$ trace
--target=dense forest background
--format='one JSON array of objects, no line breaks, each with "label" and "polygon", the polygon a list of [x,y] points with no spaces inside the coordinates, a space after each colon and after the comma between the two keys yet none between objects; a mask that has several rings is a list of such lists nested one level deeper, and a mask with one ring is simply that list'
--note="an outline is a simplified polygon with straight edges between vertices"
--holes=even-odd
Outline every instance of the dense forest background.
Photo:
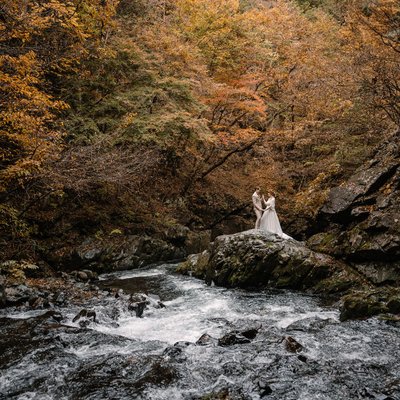
[{"label": "dense forest background", "polygon": [[1,258],[34,258],[40,255],[47,240],[75,244],[87,235],[152,234],[181,223],[193,230],[213,229],[215,233],[244,229],[252,225],[251,195],[256,184],[277,191],[278,210],[287,232],[302,237],[331,187],[344,181],[369,155],[374,146],[400,124],[400,2],[395,0],[313,0],[309,1],[207,0],[4,0],[0,6],[0,250]]}]

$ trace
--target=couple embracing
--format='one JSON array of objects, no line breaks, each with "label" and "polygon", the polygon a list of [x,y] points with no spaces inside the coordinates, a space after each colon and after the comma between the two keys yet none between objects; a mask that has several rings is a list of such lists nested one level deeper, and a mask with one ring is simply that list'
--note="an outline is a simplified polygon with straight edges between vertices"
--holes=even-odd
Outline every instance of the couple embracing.
[{"label": "couple embracing", "polygon": [[285,239],[291,239],[291,237],[283,233],[277,214],[275,210],[275,194],[271,191],[267,192],[268,198],[266,201],[265,198],[261,193],[261,188],[258,186],[252,196],[253,204],[256,215],[256,222],[255,229],[258,229],[269,232],[274,233],[281,237]]}]

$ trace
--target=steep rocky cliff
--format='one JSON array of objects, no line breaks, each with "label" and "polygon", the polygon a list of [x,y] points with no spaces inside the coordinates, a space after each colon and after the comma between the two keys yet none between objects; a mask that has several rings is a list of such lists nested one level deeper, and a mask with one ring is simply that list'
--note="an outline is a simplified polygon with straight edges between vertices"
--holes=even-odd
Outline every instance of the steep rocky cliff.
[{"label": "steep rocky cliff", "polygon": [[319,212],[316,229],[319,232],[308,240],[308,245],[314,250],[333,255],[350,263],[375,284],[395,282],[400,280],[400,131],[398,131],[378,147],[372,159],[364,165],[343,185],[332,189],[326,203]]}]

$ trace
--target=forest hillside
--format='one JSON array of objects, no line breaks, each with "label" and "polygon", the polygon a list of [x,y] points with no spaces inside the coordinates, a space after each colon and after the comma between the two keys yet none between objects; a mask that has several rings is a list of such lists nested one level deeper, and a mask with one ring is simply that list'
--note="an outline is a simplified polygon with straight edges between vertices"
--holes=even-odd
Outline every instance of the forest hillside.
[{"label": "forest hillside", "polygon": [[286,231],[297,238],[305,237],[330,188],[341,184],[369,157],[373,148],[400,125],[399,88],[399,3],[395,0],[297,0],[4,0],[0,10],[0,258],[36,260],[61,243],[74,247],[87,237],[112,238],[122,235],[155,235],[184,226],[193,231],[211,231],[213,236],[242,230],[253,226],[251,195],[256,185],[276,191],[277,208]]}]

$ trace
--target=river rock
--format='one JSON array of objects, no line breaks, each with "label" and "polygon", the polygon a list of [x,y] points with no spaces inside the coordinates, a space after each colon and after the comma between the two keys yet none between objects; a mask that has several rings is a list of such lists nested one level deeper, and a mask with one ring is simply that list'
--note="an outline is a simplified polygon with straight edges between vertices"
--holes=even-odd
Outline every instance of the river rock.
[{"label": "river rock", "polygon": [[263,381],[259,381],[258,384],[259,389],[260,387],[260,394],[261,398],[264,398],[270,395],[273,391],[269,384]]},{"label": "river rock", "polygon": [[76,274],[76,278],[82,281],[84,281],[84,282],[89,280],[89,276],[83,271],[77,271]]},{"label": "river rock", "polygon": [[282,339],[282,340],[287,351],[294,353],[297,353],[302,351],[303,350],[303,346],[292,337],[291,336],[287,336]]},{"label": "river rock", "polygon": [[97,280],[98,278],[98,274],[94,271],[87,269],[83,269],[85,270],[80,271],[86,274],[89,280]]},{"label": "river rock", "polygon": [[308,239],[308,245],[314,250],[327,253],[343,259],[350,263],[362,274],[375,284],[380,284],[388,282],[398,282],[400,278],[400,131],[398,131],[376,149],[372,159],[359,168],[353,176],[344,184],[331,190],[327,201],[318,214],[314,229],[320,232]]},{"label": "river rock", "polygon": [[398,295],[396,296],[394,296],[390,297],[387,303],[387,307],[389,312],[393,314],[400,314],[400,296]]},{"label": "river rock", "polygon": [[163,231],[156,233],[152,236],[142,235],[114,235],[102,237],[88,237],[71,249],[71,245],[65,248],[59,246],[45,254],[49,264],[67,270],[81,270],[91,279],[97,279],[90,275],[100,272],[133,269],[160,262],[184,259],[190,253],[204,250],[208,246],[211,235],[210,231],[192,232],[186,227],[179,225],[174,225]]},{"label": "river rock", "polygon": [[182,273],[191,273],[195,276],[203,278],[220,286],[250,288],[270,287],[300,289],[312,289],[316,291],[328,290],[341,282],[345,282],[349,285],[354,285],[358,278],[347,271],[345,266],[329,256],[311,251],[303,243],[293,240],[285,240],[274,234],[255,230],[251,230],[231,235],[218,236],[208,250],[198,255],[192,256],[178,267],[178,271]]},{"label": "river rock", "polygon": [[378,293],[358,292],[356,293],[352,293],[347,295],[342,299],[342,303],[340,309],[340,320],[345,321],[351,319],[360,319],[370,317],[379,314],[388,312],[387,301]]},{"label": "river rock", "polygon": [[138,303],[133,302],[128,305],[128,310],[131,311],[135,311],[136,315],[136,317],[141,318],[146,307],[146,301],[142,301],[140,302],[136,302]]},{"label": "river rock", "polygon": [[34,298],[40,297],[40,295],[36,289],[21,284],[16,286],[10,286],[5,288],[4,291],[6,299],[6,306],[18,306],[27,302],[31,299]]},{"label": "river rock", "polygon": [[97,322],[96,319],[96,312],[92,310],[83,309],[73,318],[73,322],[78,322],[80,326],[80,327],[85,328],[92,322]]},{"label": "river rock", "polygon": [[218,340],[218,345],[223,347],[230,346],[238,344],[244,344],[249,343],[252,341],[238,332],[229,332],[219,339]]},{"label": "river rock", "polygon": [[54,294],[53,299],[54,303],[58,305],[64,305],[66,302],[66,296],[64,292],[58,292]]},{"label": "river rock", "polygon": [[204,333],[196,342],[195,344],[199,346],[204,346],[211,345],[217,342],[217,340],[208,334],[206,333]]}]

